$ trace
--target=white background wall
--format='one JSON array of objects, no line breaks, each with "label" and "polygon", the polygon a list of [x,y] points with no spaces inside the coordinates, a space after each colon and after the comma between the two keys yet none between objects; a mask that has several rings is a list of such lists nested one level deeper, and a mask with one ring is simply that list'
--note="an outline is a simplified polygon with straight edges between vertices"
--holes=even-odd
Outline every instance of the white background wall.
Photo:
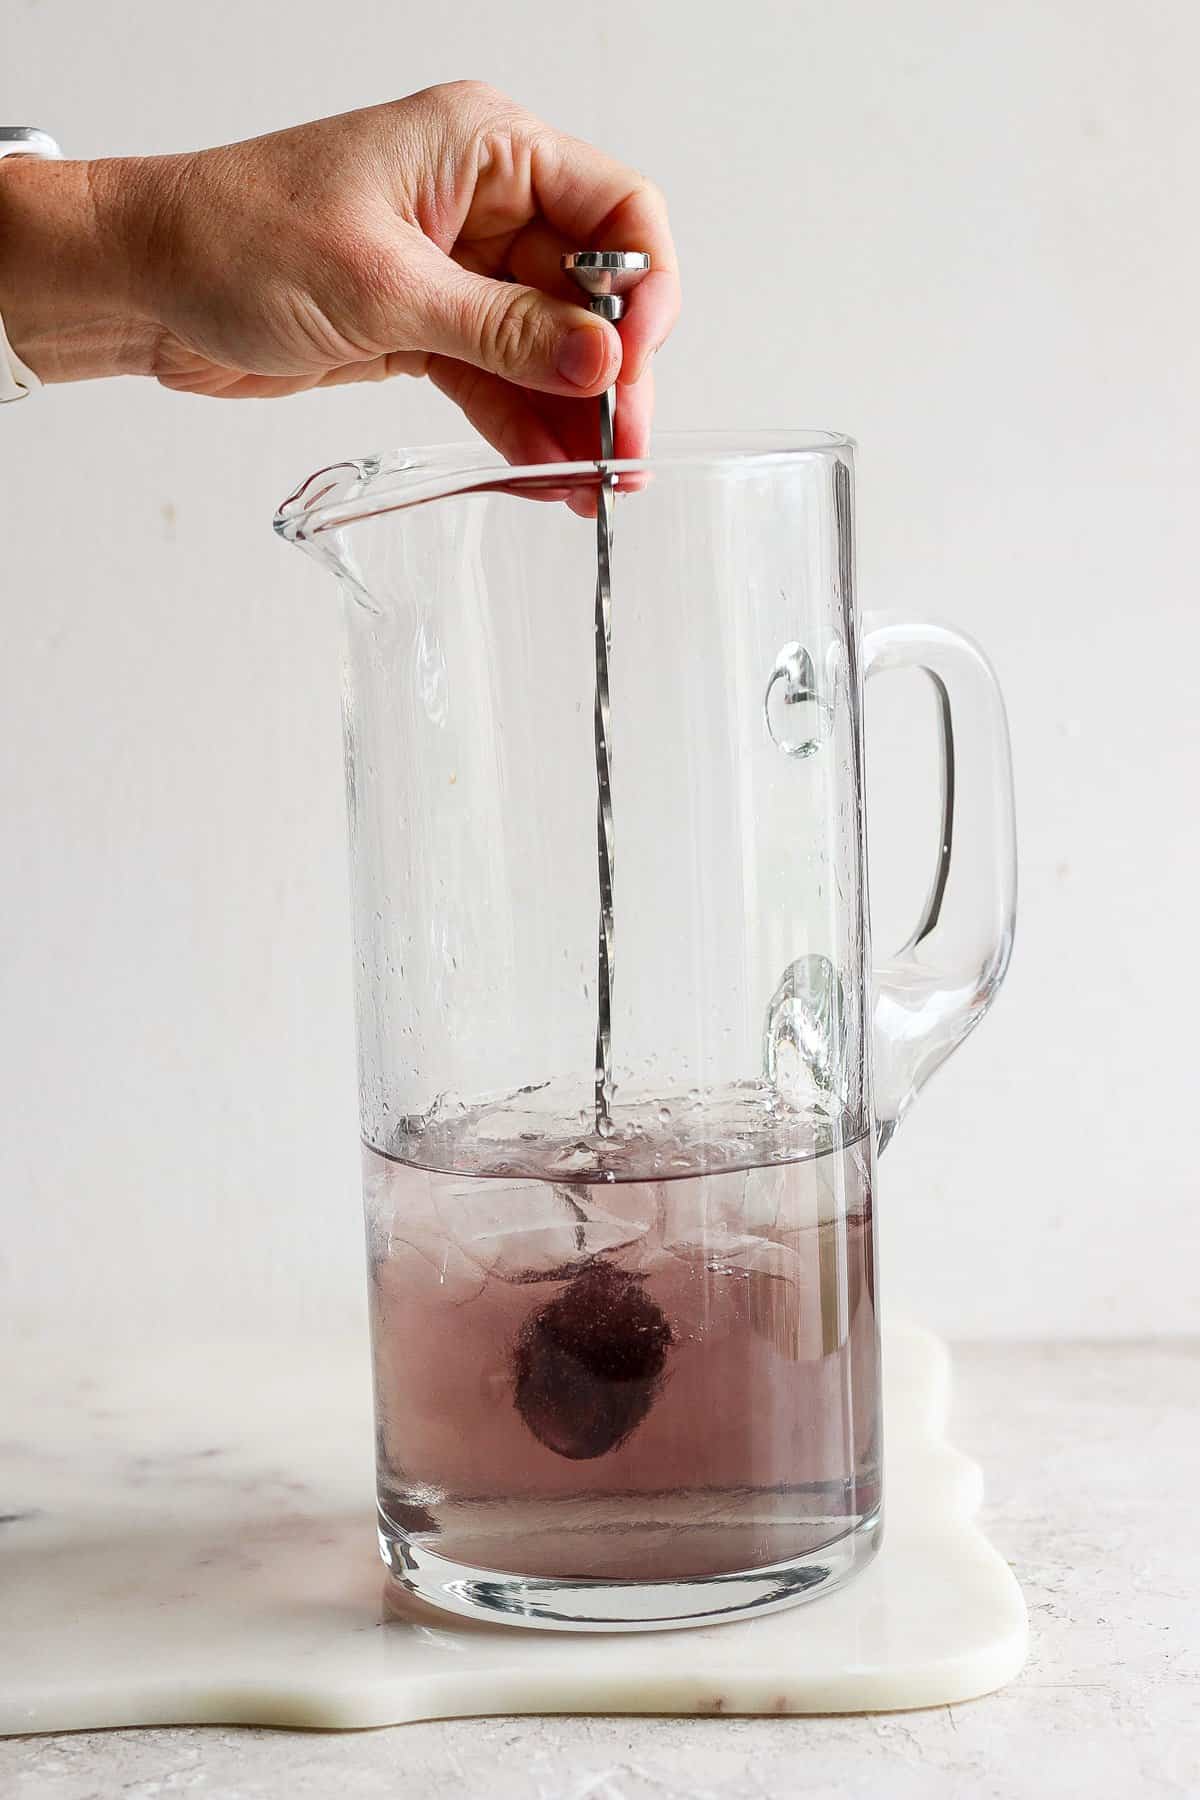
[{"label": "white background wall", "polygon": [[[0,23],[0,116],[50,127],[74,154],[155,151],[229,140],[466,74],[485,78],[653,174],[670,194],[686,274],[686,316],[658,368],[664,425],[836,425],[860,439],[860,574],[865,605],[938,612],[980,637],[997,663],[1011,706],[1021,826],[1022,918],[1010,981],[993,1017],[924,1098],[884,1165],[884,1274],[892,1300],[959,1335],[1129,1335],[1194,1328],[1197,1281],[1195,949],[1200,846],[1197,781],[1200,200],[1200,11],[1188,0],[1012,0],[1004,8],[951,0],[763,0],[600,6],[283,0],[9,0]],[[446,403],[412,383],[234,408],[127,381],[56,390],[0,416],[0,1094],[0,1316],[101,1335],[357,1319],[362,1303],[333,585],[270,535],[271,509],[298,477],[343,454],[462,434]],[[882,825],[874,856],[898,891],[929,849]],[[880,706],[875,763],[906,753],[896,696]]]}]

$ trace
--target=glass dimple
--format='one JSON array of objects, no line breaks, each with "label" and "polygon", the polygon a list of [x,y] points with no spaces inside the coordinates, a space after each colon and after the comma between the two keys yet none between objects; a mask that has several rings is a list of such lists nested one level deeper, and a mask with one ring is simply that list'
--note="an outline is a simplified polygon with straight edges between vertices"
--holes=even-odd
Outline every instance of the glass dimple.
[{"label": "glass dimple", "polygon": [[843,986],[838,971],[829,958],[817,953],[797,958],[784,973],[767,1008],[763,1034],[763,1071],[767,1084],[785,1094],[793,1104],[814,1096],[823,1098],[835,1095],[843,1085],[844,1055],[847,1045],[847,1015]]},{"label": "glass dimple", "polygon": [[807,649],[796,641],[784,645],[777,656],[768,681],[763,702],[767,729],[773,743],[789,757],[806,758],[815,754],[829,735],[833,710],[819,692],[813,660]]}]

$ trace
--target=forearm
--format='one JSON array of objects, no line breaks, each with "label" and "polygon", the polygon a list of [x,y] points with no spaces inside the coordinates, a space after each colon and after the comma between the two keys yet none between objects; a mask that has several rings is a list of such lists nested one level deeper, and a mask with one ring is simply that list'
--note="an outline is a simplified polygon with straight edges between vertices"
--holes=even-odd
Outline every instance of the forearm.
[{"label": "forearm", "polygon": [[127,373],[151,374],[158,331],[148,299],[147,265],[153,232],[151,160],[49,161],[13,156],[0,163],[0,312],[12,347],[45,383],[61,382]]}]

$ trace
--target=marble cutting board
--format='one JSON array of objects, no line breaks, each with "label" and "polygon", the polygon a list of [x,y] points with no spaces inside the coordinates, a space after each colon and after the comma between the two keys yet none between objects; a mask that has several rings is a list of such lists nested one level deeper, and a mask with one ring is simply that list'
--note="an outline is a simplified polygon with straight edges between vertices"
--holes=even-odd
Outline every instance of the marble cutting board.
[{"label": "marble cutting board", "polygon": [[443,1621],[427,1612],[385,1619],[373,1528],[369,1381],[365,1344],[211,1345],[113,1361],[30,1346],[8,1360],[6,1415],[0,1425],[0,1734],[207,1721],[348,1729],[441,1716],[527,1712],[794,1713],[887,1710],[957,1702],[1000,1687],[1020,1669],[1027,1647],[1026,1609],[1012,1573],[980,1531],[981,1472],[945,1442],[950,1360],[938,1340],[912,1327],[894,1327],[885,1336],[886,1535],[879,1558],[856,1582],[820,1601],[736,1625],[626,1636],[546,1633]]}]

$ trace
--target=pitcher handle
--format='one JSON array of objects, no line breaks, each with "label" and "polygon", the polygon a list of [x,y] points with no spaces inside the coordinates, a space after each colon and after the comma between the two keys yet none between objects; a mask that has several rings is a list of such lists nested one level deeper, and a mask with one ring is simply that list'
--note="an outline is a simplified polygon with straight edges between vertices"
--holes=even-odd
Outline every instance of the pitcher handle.
[{"label": "pitcher handle", "polygon": [[1008,730],[1003,699],[995,674],[981,650],[971,640],[942,625],[881,617],[868,620],[863,635],[863,664],[866,678],[895,667],[921,668],[930,678],[938,704],[942,773],[938,855],[931,888],[919,922],[904,947],[874,968],[875,1110],[879,1148],[885,1148],[916,1093],[986,1013],[1007,970],[1014,935],[1016,896],[1015,820]]}]

